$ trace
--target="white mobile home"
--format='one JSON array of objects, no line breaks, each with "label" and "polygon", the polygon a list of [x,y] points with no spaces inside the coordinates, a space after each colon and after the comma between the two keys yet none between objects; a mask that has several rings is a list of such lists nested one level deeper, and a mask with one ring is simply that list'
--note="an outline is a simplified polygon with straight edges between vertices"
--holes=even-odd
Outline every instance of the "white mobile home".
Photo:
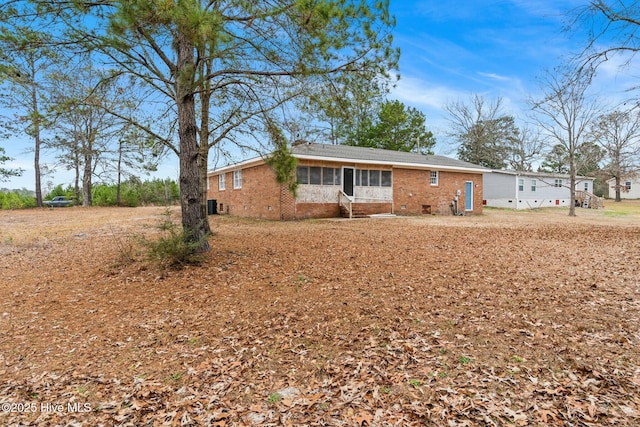
[{"label": "white mobile home", "polygon": [[[483,204],[490,207],[521,209],[529,209],[547,207],[570,207],[570,175],[535,172],[523,172],[500,170],[494,170],[489,173],[483,174],[483,184],[484,190]],[[580,206],[582,205],[585,194],[593,198],[593,184],[594,178],[582,177],[577,177],[575,187],[578,193]]]},{"label": "white mobile home", "polygon": [[[621,199],[640,199],[640,168],[622,177],[620,184],[620,195]],[[616,186],[615,177],[607,181],[609,189],[608,194],[609,198],[615,199],[616,195]]]}]

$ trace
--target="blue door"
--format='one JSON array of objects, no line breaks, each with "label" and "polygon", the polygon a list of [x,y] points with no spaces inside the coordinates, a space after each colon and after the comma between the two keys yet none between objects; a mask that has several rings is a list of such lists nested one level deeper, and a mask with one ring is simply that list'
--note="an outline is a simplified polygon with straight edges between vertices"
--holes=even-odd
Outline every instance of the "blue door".
[{"label": "blue door", "polygon": [[469,181],[468,180],[465,184],[465,210],[468,211],[472,211],[473,209],[473,182]]}]

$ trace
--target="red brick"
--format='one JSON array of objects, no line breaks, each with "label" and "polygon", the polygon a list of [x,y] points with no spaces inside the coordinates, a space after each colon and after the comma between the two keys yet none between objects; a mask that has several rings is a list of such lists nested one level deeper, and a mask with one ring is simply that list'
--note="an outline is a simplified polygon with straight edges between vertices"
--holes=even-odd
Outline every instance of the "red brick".
[{"label": "red brick", "polygon": [[[218,174],[209,175],[209,184],[208,198],[217,200],[218,213],[273,220],[285,220],[330,217],[337,217],[341,214],[337,203],[297,203],[286,187],[277,183],[273,171],[265,163],[242,169],[242,189],[233,189],[233,171],[226,172],[226,188],[222,191],[218,191]],[[367,214],[389,212],[401,215],[422,215],[425,209],[435,214],[451,215],[451,204],[457,190],[461,191],[459,198],[460,210],[464,211],[465,191],[465,183],[470,180],[474,185],[473,210],[464,214],[482,214],[482,173],[463,173],[447,171],[439,171],[439,181],[437,186],[430,186],[430,170],[424,170],[393,168],[393,189],[394,199],[393,204],[385,203],[373,203],[368,206]],[[305,161],[305,165],[313,165],[329,167],[340,167],[338,163],[316,162]],[[375,169],[373,165],[347,165],[351,167]]]}]

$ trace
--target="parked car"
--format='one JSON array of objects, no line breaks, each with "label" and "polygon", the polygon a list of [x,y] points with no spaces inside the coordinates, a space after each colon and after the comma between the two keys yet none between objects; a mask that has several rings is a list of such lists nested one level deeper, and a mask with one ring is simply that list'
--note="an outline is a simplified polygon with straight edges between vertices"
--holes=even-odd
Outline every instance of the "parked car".
[{"label": "parked car", "polygon": [[63,207],[72,206],[73,204],[73,200],[71,200],[64,196],[57,196],[50,200],[42,202],[47,206],[50,207]]}]

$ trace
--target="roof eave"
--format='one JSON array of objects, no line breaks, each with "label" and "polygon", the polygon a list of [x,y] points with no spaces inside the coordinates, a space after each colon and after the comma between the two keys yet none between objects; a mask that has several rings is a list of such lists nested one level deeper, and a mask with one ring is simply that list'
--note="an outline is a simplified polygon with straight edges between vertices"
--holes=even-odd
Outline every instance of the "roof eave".
[{"label": "roof eave", "polygon": [[241,169],[250,166],[256,166],[260,164],[265,162],[265,159],[261,157],[257,157],[240,162],[207,171],[207,175],[213,175],[221,173]]},{"label": "roof eave", "polygon": [[[446,171],[481,173],[492,172],[489,169],[478,167],[479,168],[444,165],[440,165],[425,163],[410,163],[387,161],[380,161],[341,157],[341,158],[313,155],[295,154],[294,152],[293,157],[302,160],[308,160],[323,161],[343,163],[353,163],[371,165],[381,165],[407,169],[420,169]],[[214,175],[244,168],[251,166],[256,166],[264,163],[265,159],[261,157],[254,158],[208,171],[208,175]]]}]

